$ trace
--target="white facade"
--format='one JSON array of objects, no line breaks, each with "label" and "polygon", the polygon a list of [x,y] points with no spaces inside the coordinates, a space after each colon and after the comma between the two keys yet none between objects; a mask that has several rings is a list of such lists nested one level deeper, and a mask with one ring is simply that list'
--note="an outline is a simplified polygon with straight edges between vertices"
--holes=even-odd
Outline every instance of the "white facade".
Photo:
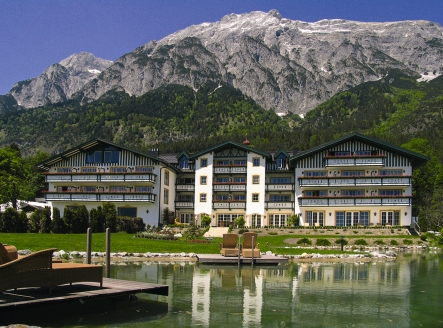
[{"label": "white facade", "polygon": [[48,187],[45,193],[45,200],[58,209],[63,217],[65,207],[76,208],[84,205],[89,211],[100,206],[105,202],[110,202],[115,205],[119,216],[141,217],[145,223],[154,226],[161,224],[161,217],[164,207],[174,211],[176,169],[154,157],[132,151],[101,140],[96,140],[56,156],[38,165],[46,170],[45,174]]},{"label": "white facade", "polygon": [[145,223],[153,226],[162,225],[163,210],[167,208],[175,214],[175,222],[200,224],[203,215],[208,215],[212,218],[211,226],[225,227],[233,225],[236,218],[243,215],[247,227],[285,226],[290,215],[299,215],[301,226],[343,226],[410,225],[412,216],[412,168],[426,162],[428,157],[355,133],[301,153],[290,154],[282,150],[272,155],[244,144],[226,142],[194,154],[183,153],[176,155],[142,154],[99,139],[82,145],[54,157],[39,165],[46,173],[47,191],[44,198],[60,209],[62,216],[65,208],[85,205],[88,210],[110,201],[116,205],[119,215],[142,217]]}]

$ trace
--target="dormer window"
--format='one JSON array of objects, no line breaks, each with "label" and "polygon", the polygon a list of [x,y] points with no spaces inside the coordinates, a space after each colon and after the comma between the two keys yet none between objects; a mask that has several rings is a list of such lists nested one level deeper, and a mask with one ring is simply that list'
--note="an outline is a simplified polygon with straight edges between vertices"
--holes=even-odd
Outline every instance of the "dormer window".
[{"label": "dormer window", "polygon": [[119,163],[120,152],[121,151],[116,148],[111,146],[107,146],[100,149],[98,149],[92,150],[87,153],[86,160],[87,163]]},{"label": "dormer window", "polygon": [[188,158],[184,157],[181,160],[180,158],[179,165],[180,169],[189,169],[189,162]]}]

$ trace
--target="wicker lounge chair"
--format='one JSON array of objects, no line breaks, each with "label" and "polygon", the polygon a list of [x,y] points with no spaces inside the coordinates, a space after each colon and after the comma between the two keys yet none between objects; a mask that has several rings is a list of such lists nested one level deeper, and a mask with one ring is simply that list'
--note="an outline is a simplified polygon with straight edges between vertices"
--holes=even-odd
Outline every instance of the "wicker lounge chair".
[{"label": "wicker lounge chair", "polygon": [[[242,255],[245,258],[249,258],[253,257],[256,258],[260,257],[260,250],[256,247],[258,246],[257,239],[257,233],[250,232],[246,232],[243,234]],[[252,240],[254,236],[254,243]]]},{"label": "wicker lounge chair", "polygon": [[52,258],[52,254],[56,249],[43,250],[12,260],[6,248],[0,242],[0,261],[4,264],[0,264],[0,291],[25,287],[37,287],[48,288],[51,293],[53,287],[64,284],[71,284],[75,282],[97,282],[102,288],[103,276],[103,270],[102,266],[85,264],[71,263],[53,263]]},{"label": "wicker lounge chair", "polygon": [[239,249],[237,246],[237,241],[238,235],[236,234],[223,234],[223,241],[220,245],[220,254],[223,256],[239,256]]},{"label": "wicker lounge chair", "polygon": [[23,257],[13,260],[8,260],[4,255],[8,253],[3,251],[6,249],[0,243],[0,252],[3,264],[0,264],[0,292],[5,290],[26,287],[38,287],[51,288],[52,255],[56,249],[50,249],[39,251]]}]

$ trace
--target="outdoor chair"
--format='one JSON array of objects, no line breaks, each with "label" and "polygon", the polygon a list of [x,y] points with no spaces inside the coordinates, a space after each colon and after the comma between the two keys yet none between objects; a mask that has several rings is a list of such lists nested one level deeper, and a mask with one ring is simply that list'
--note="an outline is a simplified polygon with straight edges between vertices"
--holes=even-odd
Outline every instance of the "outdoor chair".
[{"label": "outdoor chair", "polygon": [[223,240],[221,244],[220,245],[220,254],[223,256],[239,256],[239,249],[237,243],[238,234],[234,234],[230,233],[232,234],[223,234]]},{"label": "outdoor chair", "polygon": [[[245,232],[243,235],[242,254],[244,258],[250,258],[252,257],[256,258],[260,257],[260,250],[256,247],[258,246],[257,239],[257,233],[249,232]],[[253,238],[254,236],[254,241],[252,240]]]},{"label": "outdoor chair", "polygon": [[0,292],[7,290],[28,287],[35,287],[48,288],[51,294],[52,288],[58,285],[69,284],[76,282],[97,282],[102,288],[103,278],[103,270],[102,266],[96,265],[73,263],[54,263],[52,259],[52,255],[56,248],[36,252],[16,259],[12,259],[10,254],[14,254],[15,247],[9,247],[10,252],[8,252],[6,247],[0,243]]}]

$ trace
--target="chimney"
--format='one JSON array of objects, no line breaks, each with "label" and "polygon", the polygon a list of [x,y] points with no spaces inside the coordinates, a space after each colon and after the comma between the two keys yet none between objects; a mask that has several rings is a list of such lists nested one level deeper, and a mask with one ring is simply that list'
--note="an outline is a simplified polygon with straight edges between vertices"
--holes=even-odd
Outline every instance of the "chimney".
[{"label": "chimney", "polygon": [[157,148],[158,149],[153,148],[153,149],[148,150],[148,156],[154,157],[158,157],[159,155],[159,149]]},{"label": "chimney", "polygon": [[293,148],[293,152],[292,156],[294,156],[299,152],[297,148]]}]

